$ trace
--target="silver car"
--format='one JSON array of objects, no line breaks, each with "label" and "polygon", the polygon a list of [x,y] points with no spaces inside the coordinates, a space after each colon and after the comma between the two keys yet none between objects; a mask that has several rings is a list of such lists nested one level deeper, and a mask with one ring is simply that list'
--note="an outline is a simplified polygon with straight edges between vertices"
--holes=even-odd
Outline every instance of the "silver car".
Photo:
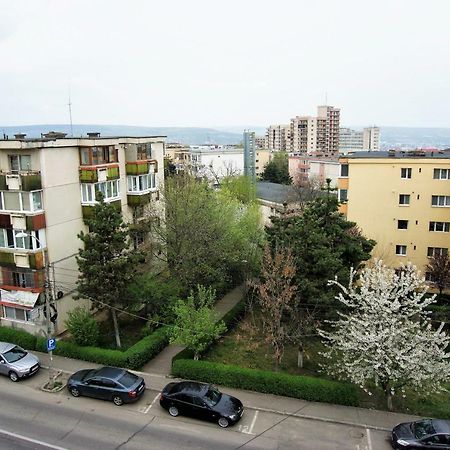
[{"label": "silver car", "polygon": [[3,342],[0,342],[0,374],[3,374],[7,376],[14,382],[18,381],[19,379],[28,377],[37,372],[40,367],[40,361],[36,356],[28,352],[17,345]]}]

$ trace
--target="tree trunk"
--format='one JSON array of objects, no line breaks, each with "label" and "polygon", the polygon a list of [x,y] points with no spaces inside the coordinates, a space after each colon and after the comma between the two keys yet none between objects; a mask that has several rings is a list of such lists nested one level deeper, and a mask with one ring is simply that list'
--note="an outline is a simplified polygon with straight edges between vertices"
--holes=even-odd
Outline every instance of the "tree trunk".
[{"label": "tree trunk", "polygon": [[116,343],[117,348],[121,348],[121,342],[120,337],[118,324],[116,312],[114,309],[111,309],[111,314],[113,321],[115,335]]},{"label": "tree trunk", "polygon": [[199,360],[199,356],[200,356],[198,352],[194,352],[194,360]]},{"label": "tree trunk", "polygon": [[298,347],[298,353],[297,364],[298,368],[303,368],[304,358],[304,350],[302,345],[300,344]]},{"label": "tree trunk", "polygon": [[387,392],[386,390],[385,392],[387,403],[387,407],[389,411],[392,411],[393,409],[392,394],[390,390],[390,388]]}]

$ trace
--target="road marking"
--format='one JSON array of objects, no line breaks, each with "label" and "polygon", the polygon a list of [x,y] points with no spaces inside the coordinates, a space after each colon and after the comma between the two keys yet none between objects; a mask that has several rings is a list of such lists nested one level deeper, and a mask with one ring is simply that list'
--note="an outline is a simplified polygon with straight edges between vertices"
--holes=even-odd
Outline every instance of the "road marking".
[{"label": "road marking", "polygon": [[370,431],[367,427],[366,429],[367,433],[368,449],[368,450],[372,450],[372,445],[371,440]]},{"label": "road marking", "polygon": [[159,398],[160,397],[160,393],[159,392],[148,406],[144,408],[140,408],[139,411],[140,412],[144,414],[147,414]]},{"label": "road marking", "polygon": [[68,449],[62,447],[53,445],[42,441],[26,437],[26,436],[21,435],[4,430],[0,429],[0,434],[11,437],[15,438],[15,439],[24,441],[39,445],[54,450],[66,450]]},{"label": "road marking", "polygon": [[259,411],[256,411],[252,421],[251,426],[250,424],[249,434],[253,434],[253,429],[256,422],[257,416],[258,418]]}]

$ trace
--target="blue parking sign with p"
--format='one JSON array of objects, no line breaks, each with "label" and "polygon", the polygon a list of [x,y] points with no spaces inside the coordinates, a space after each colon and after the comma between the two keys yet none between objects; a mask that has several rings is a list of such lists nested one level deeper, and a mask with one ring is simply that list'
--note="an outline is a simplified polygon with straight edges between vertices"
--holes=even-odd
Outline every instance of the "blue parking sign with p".
[{"label": "blue parking sign with p", "polygon": [[56,339],[52,338],[48,339],[47,340],[47,351],[53,351],[56,347]]}]

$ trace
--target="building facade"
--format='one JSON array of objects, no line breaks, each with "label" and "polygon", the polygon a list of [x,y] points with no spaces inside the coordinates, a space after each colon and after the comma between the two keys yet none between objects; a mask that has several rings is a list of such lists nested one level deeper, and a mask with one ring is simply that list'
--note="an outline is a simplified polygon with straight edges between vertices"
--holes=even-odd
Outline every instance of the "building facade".
[{"label": "building facade", "polygon": [[403,263],[411,261],[424,275],[431,256],[448,251],[450,244],[450,150],[446,151],[430,152],[417,151],[359,152],[340,159],[341,174],[338,182],[341,211],[347,216],[348,220],[356,222],[366,237],[374,239],[377,243],[373,251],[373,256],[381,259],[391,267],[398,268]]},{"label": "building facade", "polygon": [[244,175],[251,178],[254,182],[256,179],[256,144],[255,133],[247,130],[243,134],[244,156]]},{"label": "building facade", "polygon": [[290,125],[272,125],[268,127],[266,135],[267,141],[267,148],[271,151],[289,151],[291,147],[291,129]]},{"label": "building facade", "polygon": [[[2,326],[15,326],[36,334],[44,334],[47,311],[44,311],[44,266],[50,267],[47,279],[48,293],[51,299],[51,313],[56,333],[63,331],[67,313],[74,305],[73,295],[75,291],[78,274],[76,259],[81,242],[77,237],[79,231],[88,231],[83,219],[91,216],[97,190],[102,191],[105,201],[119,207],[126,222],[138,222],[145,213],[145,208],[154,200],[155,206],[159,204],[159,190],[164,181],[163,158],[165,137],[132,137],[104,138],[93,132],[87,138],[67,138],[62,133],[48,133],[37,139],[28,139],[23,135],[17,135],[15,139],[0,140],[0,261],[1,278],[0,321]],[[146,239],[145,235],[135,237],[140,243]],[[79,299],[77,305],[83,304]]]},{"label": "building facade", "polygon": [[339,152],[345,154],[357,151],[380,151],[380,129],[377,127],[365,127],[362,131],[358,131],[348,128],[340,128],[339,135]]},{"label": "building facade", "polygon": [[289,174],[295,184],[301,184],[304,182],[309,181],[325,187],[327,178],[331,180],[330,185],[333,189],[337,187],[340,170],[339,160],[337,156],[324,156],[297,154],[289,155],[288,163],[289,165]]}]

